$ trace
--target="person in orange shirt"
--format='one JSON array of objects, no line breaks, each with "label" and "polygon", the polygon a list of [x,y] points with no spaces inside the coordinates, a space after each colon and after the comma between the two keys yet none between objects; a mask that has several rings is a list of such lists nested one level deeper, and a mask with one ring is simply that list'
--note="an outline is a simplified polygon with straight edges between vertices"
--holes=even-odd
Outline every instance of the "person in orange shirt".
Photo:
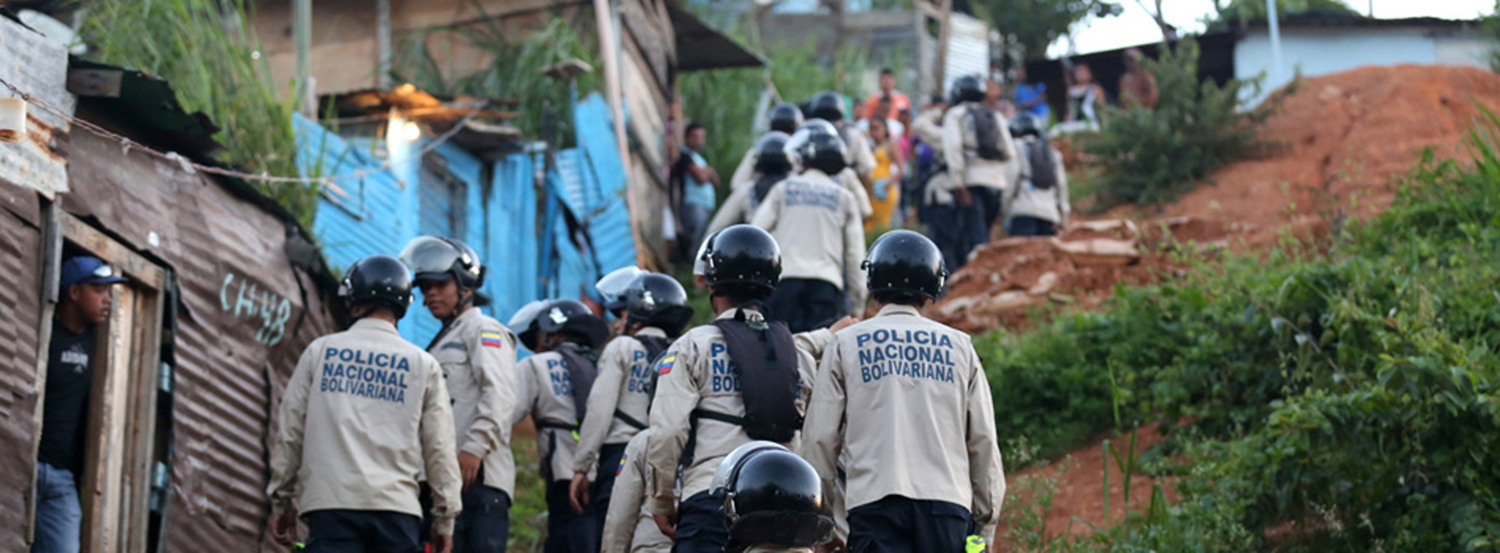
[{"label": "person in orange shirt", "polygon": [[[869,96],[865,102],[862,115],[866,118],[873,119],[894,119],[900,111],[912,109],[910,99],[904,94],[895,90],[896,78],[893,70],[889,68],[883,68],[880,73],[879,80],[880,91]],[[883,113],[880,112],[882,100],[888,100]]]}]

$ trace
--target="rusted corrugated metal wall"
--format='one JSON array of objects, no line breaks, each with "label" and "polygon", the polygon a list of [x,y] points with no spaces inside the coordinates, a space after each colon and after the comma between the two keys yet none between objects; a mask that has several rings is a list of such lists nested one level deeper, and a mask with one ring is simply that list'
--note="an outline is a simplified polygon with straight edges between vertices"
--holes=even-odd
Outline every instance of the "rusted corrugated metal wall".
[{"label": "rusted corrugated metal wall", "polygon": [[131,246],[158,256],[174,270],[181,296],[175,351],[175,384],[170,498],[167,527],[168,551],[200,551],[209,546],[222,551],[277,549],[263,533],[268,506],[264,491],[268,477],[269,440],[276,404],[302,350],[314,338],[331,330],[334,326],[310,271],[293,266],[286,253],[288,242],[301,238],[282,220],[224,186],[135,152],[122,155],[119,146],[79,132],[70,145],[70,179],[74,191],[64,200],[64,209],[86,219],[92,217]]},{"label": "rusted corrugated metal wall", "polygon": [[12,185],[0,178],[0,488],[7,491],[0,494],[0,551],[24,551],[22,531],[26,509],[24,495],[18,492],[27,488],[32,466],[35,462],[31,449],[35,428],[33,417],[36,401],[34,386],[40,304],[39,292],[41,263],[37,263],[40,241],[38,202],[35,192]]}]

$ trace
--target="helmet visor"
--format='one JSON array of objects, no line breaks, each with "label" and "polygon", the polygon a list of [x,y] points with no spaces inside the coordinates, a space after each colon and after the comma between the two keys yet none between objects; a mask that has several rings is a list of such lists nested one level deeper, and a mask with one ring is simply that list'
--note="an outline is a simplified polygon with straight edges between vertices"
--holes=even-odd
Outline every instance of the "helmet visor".
[{"label": "helmet visor", "polygon": [[615,270],[597,281],[595,287],[606,303],[611,304],[622,301],[626,292],[633,281],[645,271],[635,266],[627,266]]},{"label": "helmet visor", "polygon": [[420,278],[430,278],[449,273],[462,255],[461,251],[445,240],[431,236],[423,236],[413,240],[401,251],[400,258]]},{"label": "helmet visor", "polygon": [[514,332],[520,333],[528,330],[537,318],[545,309],[550,302],[543,300],[537,300],[524,305],[513,314],[506,326]]}]

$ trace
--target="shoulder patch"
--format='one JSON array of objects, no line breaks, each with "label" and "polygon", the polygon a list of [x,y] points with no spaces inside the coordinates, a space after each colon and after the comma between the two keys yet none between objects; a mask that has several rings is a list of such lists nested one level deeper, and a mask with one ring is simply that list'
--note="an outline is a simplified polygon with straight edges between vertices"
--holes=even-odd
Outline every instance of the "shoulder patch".
[{"label": "shoulder patch", "polygon": [[677,357],[676,353],[672,352],[662,357],[657,366],[657,371],[658,375],[665,375],[671,372],[675,364]]},{"label": "shoulder patch", "polygon": [[615,473],[616,476],[620,475],[623,471],[627,463],[627,457],[622,456],[616,468]]},{"label": "shoulder patch", "polygon": [[480,335],[481,346],[488,347],[503,348],[504,342],[504,337],[500,332],[492,331],[482,331]]}]

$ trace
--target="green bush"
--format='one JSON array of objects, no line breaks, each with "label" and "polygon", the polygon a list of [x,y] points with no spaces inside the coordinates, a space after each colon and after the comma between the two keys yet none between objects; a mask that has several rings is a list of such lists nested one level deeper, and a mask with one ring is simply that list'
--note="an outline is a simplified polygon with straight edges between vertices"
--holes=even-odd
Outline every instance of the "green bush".
[{"label": "green bush", "polygon": [[1155,418],[1192,423],[1173,439],[1191,468],[1178,475],[1182,502],[1168,510],[1148,513],[1085,544],[1091,548],[1125,551],[1486,551],[1500,549],[1500,306],[1494,252],[1500,249],[1500,120],[1489,114],[1473,136],[1472,164],[1426,159],[1387,213],[1336,238],[1336,255],[1321,256],[1314,250],[1200,266],[1193,274],[1169,285],[1119,292],[1104,313],[1077,315],[1016,338],[981,337],[997,404],[997,423],[1003,439],[1025,442],[1044,454],[1063,451],[1094,434]]},{"label": "green bush", "polygon": [[1231,80],[1221,86],[1210,80],[1200,80],[1198,70],[1200,48],[1192,38],[1184,38],[1173,48],[1163,48],[1160,59],[1143,59],[1141,64],[1155,75],[1160,95],[1156,109],[1104,107],[1101,114],[1102,126],[1100,134],[1085,144],[1086,151],[1097,156],[1105,168],[1100,188],[1102,203],[1108,205],[1122,203],[1151,203],[1169,200],[1208,177],[1212,171],[1267,145],[1258,138],[1257,127],[1277,108],[1275,98],[1254,111],[1242,112],[1238,103],[1243,91],[1258,86],[1258,81]]}]

